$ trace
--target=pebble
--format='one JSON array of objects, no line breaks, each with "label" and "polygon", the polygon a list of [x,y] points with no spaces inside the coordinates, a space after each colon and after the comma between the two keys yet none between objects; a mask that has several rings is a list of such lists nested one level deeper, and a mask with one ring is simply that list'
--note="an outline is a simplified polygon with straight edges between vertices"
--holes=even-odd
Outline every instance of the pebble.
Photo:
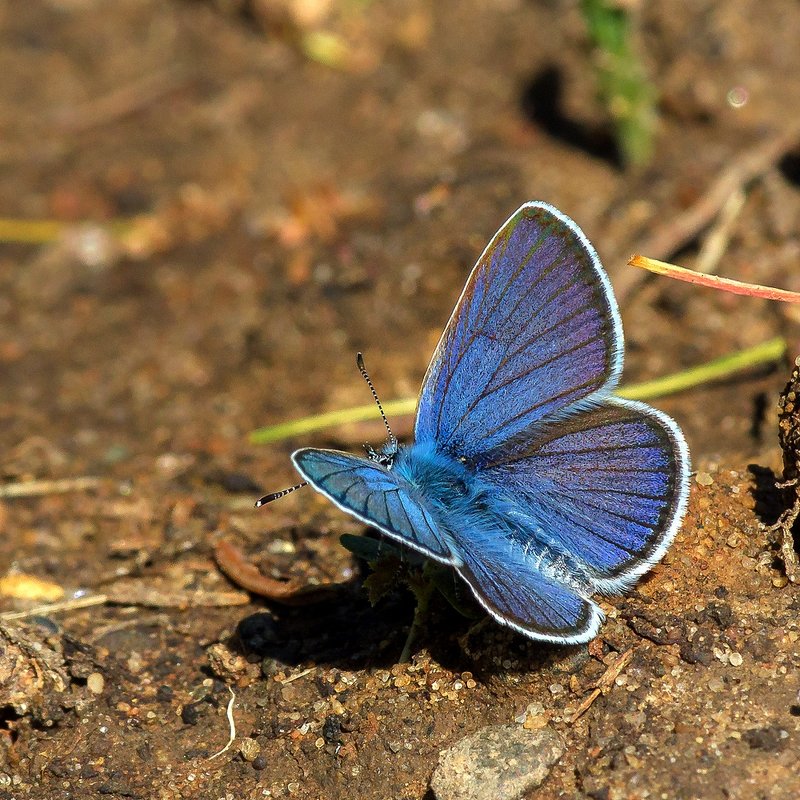
[{"label": "pebble", "polygon": [[240,745],[240,753],[244,761],[249,762],[253,762],[261,753],[261,746],[254,738],[244,738]]},{"label": "pebble", "polygon": [[741,540],[738,534],[734,533],[729,536],[726,540],[726,544],[731,548],[735,548],[739,545]]},{"label": "pebble", "polygon": [[526,730],[537,730],[546,727],[549,721],[550,716],[546,713],[543,705],[539,702],[531,702],[527,707],[524,712],[515,718],[515,722],[521,723]]},{"label": "pebble", "polygon": [[698,472],[695,479],[697,484],[704,486],[709,486],[713,484],[713,478],[709,473],[705,472]]},{"label": "pebble", "polygon": [[252,763],[253,769],[258,770],[264,770],[269,763],[265,754],[261,753],[254,759]]},{"label": "pebble", "polygon": [[437,800],[515,800],[542,783],[564,752],[564,744],[559,735],[549,727],[531,732],[520,726],[511,724],[486,727],[463,739],[439,754],[439,763],[433,774],[431,787]]},{"label": "pebble", "polygon": [[98,672],[94,672],[89,675],[87,679],[87,687],[92,694],[98,695],[102,693],[104,688],[104,683],[105,683],[103,675]]}]

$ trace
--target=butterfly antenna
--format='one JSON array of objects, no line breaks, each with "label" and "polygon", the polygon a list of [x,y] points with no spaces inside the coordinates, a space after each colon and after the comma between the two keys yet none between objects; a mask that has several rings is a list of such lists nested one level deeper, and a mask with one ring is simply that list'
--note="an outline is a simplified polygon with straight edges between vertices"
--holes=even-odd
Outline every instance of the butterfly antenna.
[{"label": "butterfly antenna", "polygon": [[262,497],[256,502],[255,507],[259,508],[263,506],[287,495],[307,485],[306,480],[296,485],[280,491],[268,494]]},{"label": "butterfly antenna", "polygon": [[397,440],[392,431],[374,386],[366,370],[362,353],[358,351],[357,356],[357,365],[360,372],[367,384],[372,394],[374,400],[379,410],[388,434],[388,436],[393,448],[397,448]]}]

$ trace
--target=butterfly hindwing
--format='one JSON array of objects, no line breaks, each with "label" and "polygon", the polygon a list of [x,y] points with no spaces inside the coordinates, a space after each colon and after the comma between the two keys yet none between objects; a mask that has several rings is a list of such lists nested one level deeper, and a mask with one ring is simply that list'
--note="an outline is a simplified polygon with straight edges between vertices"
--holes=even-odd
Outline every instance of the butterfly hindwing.
[{"label": "butterfly hindwing", "polygon": [[413,487],[377,462],[338,451],[307,448],[293,452],[292,459],[299,473],[315,488],[343,510],[405,544],[440,562],[453,563],[453,557],[434,512],[426,506],[422,498],[415,494]]},{"label": "butterfly hindwing", "polygon": [[456,569],[466,581],[481,604],[495,619],[530,637],[562,644],[578,643],[590,640],[596,635],[603,616],[597,605],[586,597],[574,586],[542,573],[526,554],[523,547],[491,532],[473,531],[462,537],[457,535],[453,538],[462,563]]},{"label": "butterfly hindwing", "polygon": [[530,440],[511,443],[486,456],[489,462],[481,469],[481,480],[514,503],[522,528],[527,518],[556,551],[563,551],[589,568],[594,589],[608,593],[623,590],[661,558],[674,537],[685,510],[689,467],[688,449],[679,428],[669,417],[643,404],[609,397],[599,406],[562,419],[553,420],[532,433]]},{"label": "butterfly hindwing", "polygon": [[568,218],[545,203],[529,203],[521,207],[496,234],[476,264],[434,354],[420,394],[415,432],[417,442],[434,441],[445,451],[469,458],[495,447],[543,418],[616,384],[621,367],[622,332],[616,303],[595,251],[579,228]]}]

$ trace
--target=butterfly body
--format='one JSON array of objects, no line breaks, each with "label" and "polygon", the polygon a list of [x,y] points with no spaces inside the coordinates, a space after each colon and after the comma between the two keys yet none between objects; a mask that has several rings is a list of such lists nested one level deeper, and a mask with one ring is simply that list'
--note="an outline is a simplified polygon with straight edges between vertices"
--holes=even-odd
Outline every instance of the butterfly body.
[{"label": "butterfly body", "polygon": [[536,639],[560,643],[585,642],[597,633],[603,614],[589,595],[624,591],[665,554],[681,523],[688,491],[688,451],[680,429],[668,416],[646,405],[613,397],[622,367],[622,327],[610,284],[590,243],[573,221],[546,203],[524,204],[495,235],[473,270],[432,359],[420,395],[413,444],[391,442],[365,459],[332,450],[303,449],[292,454],[293,462],[304,479],[343,510],[407,546],[456,569],[496,620]]},{"label": "butterfly body", "polygon": [[463,460],[438,450],[430,442],[398,447],[391,469],[435,514],[440,525],[443,537],[451,552],[450,564],[457,567],[464,562],[460,551],[485,542],[497,542],[498,548],[512,551],[516,548],[531,568],[540,570],[589,593],[591,586],[589,570],[547,534],[547,521],[539,518],[533,498],[522,511],[518,496],[507,496],[494,485],[481,481],[480,469],[468,464]]}]

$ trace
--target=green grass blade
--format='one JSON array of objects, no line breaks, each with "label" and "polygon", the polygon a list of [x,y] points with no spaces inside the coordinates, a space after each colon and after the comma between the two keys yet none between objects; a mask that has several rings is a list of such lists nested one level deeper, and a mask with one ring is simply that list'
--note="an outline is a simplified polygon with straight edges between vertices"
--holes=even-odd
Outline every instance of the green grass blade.
[{"label": "green grass blade", "polygon": [[783,357],[787,348],[786,341],[781,337],[776,337],[761,344],[720,358],[675,374],[652,380],[621,387],[615,392],[618,396],[629,399],[642,400],[665,396],[716,380],[729,377],[733,374],[747,368],[776,361]]},{"label": "green grass blade", "polygon": [[[716,380],[726,378],[743,369],[776,361],[783,357],[787,348],[786,341],[780,336],[760,344],[669,376],[621,387],[615,392],[618,396],[629,399],[644,400],[668,395]],[[370,404],[306,417],[255,430],[248,436],[252,444],[266,444],[312,433],[319,430],[346,424],[380,419],[376,404]],[[388,402],[383,407],[388,417],[414,414],[417,402],[416,398],[407,398]]]}]

